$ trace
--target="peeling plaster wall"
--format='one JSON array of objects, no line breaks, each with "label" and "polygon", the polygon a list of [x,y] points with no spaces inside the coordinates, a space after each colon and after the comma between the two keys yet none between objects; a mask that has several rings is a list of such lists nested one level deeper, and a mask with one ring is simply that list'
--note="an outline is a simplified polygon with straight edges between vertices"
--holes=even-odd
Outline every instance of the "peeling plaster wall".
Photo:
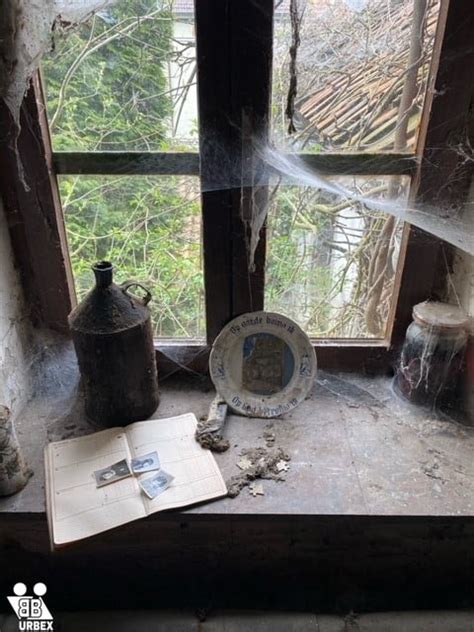
[{"label": "peeling plaster wall", "polygon": [[[472,324],[471,333],[474,334],[474,257],[465,252],[457,250],[454,262],[453,271],[452,282],[449,293],[449,297],[451,302],[460,304],[471,318]],[[470,237],[474,241],[474,178],[472,178],[468,202],[465,208],[464,215]]]},{"label": "peeling plaster wall", "polygon": [[[473,320],[474,318],[474,257],[462,252],[457,252],[455,260],[453,281],[460,304]],[[474,230],[473,232],[473,240],[474,238]]]},{"label": "peeling plaster wall", "polygon": [[29,318],[24,301],[19,276],[14,266],[12,249],[4,211],[0,198],[0,403],[9,407],[15,415],[21,409],[28,399],[30,394],[29,368],[31,361],[28,357],[30,334]]},{"label": "peeling plaster wall", "polygon": [[[471,333],[469,346],[467,356],[467,366],[465,388],[464,387],[465,397],[464,406],[470,418],[470,423],[474,424],[474,257],[464,252],[458,250],[456,253],[453,268],[452,282],[449,293],[450,302],[457,304],[459,302],[471,319]],[[465,210],[465,215],[469,229],[470,238],[474,241],[474,178],[472,179],[470,191],[469,200]]]},{"label": "peeling plaster wall", "polygon": [[[451,295],[451,302],[455,303],[458,301],[471,318],[471,333],[468,346],[466,371],[465,380],[463,388],[464,394],[464,407],[468,415],[469,423],[474,425],[474,257],[462,252],[457,252],[455,259],[453,271],[453,282],[454,286]],[[474,239],[474,230],[472,233]],[[456,296],[453,295],[455,291]]]}]

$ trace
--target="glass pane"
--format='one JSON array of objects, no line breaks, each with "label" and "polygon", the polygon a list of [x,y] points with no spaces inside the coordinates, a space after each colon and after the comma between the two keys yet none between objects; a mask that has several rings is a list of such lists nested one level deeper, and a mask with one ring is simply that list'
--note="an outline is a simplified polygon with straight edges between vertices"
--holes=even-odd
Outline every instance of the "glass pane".
[{"label": "glass pane", "polygon": [[[401,236],[402,224],[389,215],[371,210],[360,204],[311,187],[281,186],[272,197],[268,218],[265,305],[266,309],[282,313],[294,319],[310,336],[332,338],[384,338],[392,303],[394,278],[397,267]],[[373,198],[396,197],[400,201],[408,192],[409,178],[405,177],[337,177],[331,181],[358,194]]]},{"label": "glass pane", "polygon": [[48,112],[54,150],[74,150],[105,151],[136,150],[177,151],[197,148],[197,111],[194,15],[193,3],[185,0],[120,0],[111,6],[100,11],[87,23],[65,37],[55,36],[55,50],[44,59],[42,67],[46,90]]},{"label": "glass pane", "polygon": [[428,9],[424,14],[420,0],[298,0],[302,16],[300,31],[300,45],[297,57],[297,92],[294,116],[296,131],[290,137],[285,113],[289,79],[289,49],[292,35],[288,0],[275,0],[275,21],[273,83],[273,134],[300,149],[313,152],[328,151],[414,151],[429,70],[439,9],[439,0],[428,0]]},{"label": "glass pane", "polygon": [[117,281],[136,280],[149,288],[154,296],[150,305],[155,336],[171,338],[205,338],[205,318],[201,228],[200,191],[198,178],[186,177],[160,177],[124,176],[115,177],[61,176],[60,190],[77,294],[80,300],[93,284],[91,265],[95,262],[104,259],[112,261],[116,268]]}]

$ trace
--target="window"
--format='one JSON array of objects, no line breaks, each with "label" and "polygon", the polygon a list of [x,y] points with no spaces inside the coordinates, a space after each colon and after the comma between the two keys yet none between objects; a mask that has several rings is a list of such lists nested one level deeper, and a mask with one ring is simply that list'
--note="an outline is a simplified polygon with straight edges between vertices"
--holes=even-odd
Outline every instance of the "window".
[{"label": "window", "polygon": [[80,300],[91,287],[90,261],[112,260],[121,279],[139,279],[151,291],[153,298],[149,305],[152,315],[154,335],[158,338],[205,340],[204,301],[200,195],[198,178],[187,176],[60,176],[59,185],[77,296]]},{"label": "window", "polygon": [[285,113],[289,79],[289,46],[292,36],[288,2],[276,0],[275,15],[273,82],[273,131],[299,149],[312,152],[385,152],[396,151],[415,153],[419,127],[431,62],[440,6],[439,0],[416,1],[410,0],[334,0],[302,3],[303,11],[299,28],[298,73],[298,92],[295,107],[295,133],[289,135]]},{"label": "window", "polygon": [[[393,152],[399,152],[399,159],[409,158],[415,151],[432,54],[440,2],[414,2],[410,0],[363,0],[356,2],[338,0],[299,3],[301,13],[297,17],[299,42],[297,73],[298,91],[294,104],[292,134],[288,131],[287,98],[290,82],[290,49],[295,21],[290,20],[290,3],[276,0],[275,7],[272,101],[272,137],[283,140],[291,150],[309,156],[369,154],[374,161],[366,160],[364,176],[350,177],[350,168],[339,176],[333,175],[331,182],[358,195],[376,199],[408,198],[410,177],[391,175]],[[325,338],[385,339],[391,326],[392,305],[396,300],[395,281],[399,265],[403,264],[401,249],[403,230],[402,223],[328,191],[305,187],[285,187],[275,195],[269,217],[266,306],[290,314],[314,337]],[[385,156],[384,173],[372,174],[371,170]]]},{"label": "window", "polygon": [[197,115],[194,16],[192,3],[174,0],[119,0],[94,15],[91,20],[65,36],[56,36],[54,50],[43,59],[42,66],[50,131],[54,151],[120,152],[131,151],[183,151],[197,149]]},{"label": "window", "polygon": [[[265,303],[267,309],[287,314],[301,325],[308,334],[315,338],[384,339],[389,322],[395,272],[397,268],[403,232],[402,222],[394,221],[389,238],[385,235],[386,215],[349,200],[342,200],[331,194],[312,187],[281,186],[273,197],[267,223],[267,247]],[[374,199],[385,197],[390,187],[391,178],[386,176],[358,177],[341,176],[332,178],[332,182],[345,188]],[[374,253],[387,245],[387,273],[383,275],[379,294],[374,292],[374,286],[380,273],[373,264]],[[401,175],[403,190],[408,194],[409,178]],[[377,299],[375,305],[373,299],[376,293]]]},{"label": "window", "polygon": [[148,0],[122,0],[100,11],[87,23],[66,37],[58,37],[54,50],[44,60],[42,68],[52,145],[60,161],[69,150],[69,160],[77,163],[79,152],[85,171],[90,170],[90,159],[98,158],[98,152],[113,152],[113,157],[125,159],[119,175],[60,175],[59,187],[76,293],[80,301],[91,285],[90,264],[94,261],[104,259],[114,261],[119,279],[138,279],[150,289],[154,299],[150,304],[156,338],[205,340],[203,267],[199,178],[190,176],[127,175],[126,152],[134,152],[133,158],[151,156],[151,152],[184,152],[197,149],[197,117],[194,15],[192,3]]},{"label": "window", "polygon": [[[60,327],[69,308],[65,295],[73,283],[69,273],[62,222],[64,217],[75,286],[79,297],[87,285],[88,260],[111,255],[125,272],[154,286],[157,302],[154,318],[159,345],[180,343],[202,354],[226,322],[236,314],[264,308],[283,311],[298,320],[315,340],[321,365],[346,368],[388,363],[388,348],[406,326],[414,303],[430,295],[438,269],[440,242],[418,230],[411,230],[357,203],[338,209],[336,198],[326,191],[281,183],[276,189],[257,189],[235,177],[259,160],[248,138],[284,138],[310,169],[318,169],[331,181],[362,194],[390,197],[394,190],[419,201],[436,200],[434,181],[448,174],[445,137],[463,126],[468,108],[467,75],[456,52],[468,44],[467,7],[457,3],[419,2],[412,0],[311,0],[302,22],[298,94],[293,113],[295,131],[289,138],[283,116],[288,82],[288,46],[291,36],[290,1],[212,0],[196,3],[195,15],[190,1],[123,0],[99,14],[65,43],[59,43],[43,69],[53,153],[45,136],[46,157],[53,172],[50,189],[43,177],[40,194],[53,231],[46,235],[39,220],[35,238],[32,226],[25,226],[29,265],[40,261],[46,280],[56,273],[56,284],[39,279],[31,291],[36,292],[43,321]],[[24,106],[35,125],[25,126],[19,141],[20,151],[34,156],[27,168],[38,169],[43,158],[34,147],[35,132],[46,130],[43,111],[30,93]],[[248,267],[249,219],[255,206],[270,208],[255,253],[255,266]],[[21,207],[34,207],[34,195],[15,191]],[[463,188],[442,195],[463,197]],[[45,262],[37,253],[49,252]]]}]

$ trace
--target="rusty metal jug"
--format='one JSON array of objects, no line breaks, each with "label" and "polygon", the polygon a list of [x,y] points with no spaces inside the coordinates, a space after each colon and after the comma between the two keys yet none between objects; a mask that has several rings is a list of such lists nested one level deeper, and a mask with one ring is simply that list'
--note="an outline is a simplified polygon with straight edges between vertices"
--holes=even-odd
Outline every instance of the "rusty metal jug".
[{"label": "rusty metal jug", "polygon": [[[159,403],[157,370],[150,314],[147,305],[151,299],[151,293],[138,283],[130,282],[120,286],[113,283],[113,265],[105,260],[92,266],[96,280],[95,286],[69,316],[69,323],[84,386],[86,415],[93,421],[102,426],[120,425],[147,418],[155,411]],[[142,288],[146,293],[143,299],[128,293],[133,286]]]}]

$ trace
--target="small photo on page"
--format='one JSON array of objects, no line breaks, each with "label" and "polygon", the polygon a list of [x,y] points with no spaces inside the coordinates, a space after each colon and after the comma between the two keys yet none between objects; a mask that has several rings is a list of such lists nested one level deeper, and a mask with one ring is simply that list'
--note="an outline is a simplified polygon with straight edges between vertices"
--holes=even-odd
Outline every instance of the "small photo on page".
[{"label": "small photo on page", "polygon": [[160,469],[160,463],[157,451],[140,456],[131,459],[131,468],[133,473],[139,474]]},{"label": "small photo on page", "polygon": [[160,471],[153,476],[143,480],[140,480],[139,483],[142,489],[145,493],[150,499],[154,499],[168,488],[173,480],[173,476],[163,471]]},{"label": "small photo on page", "polygon": [[126,460],[124,459],[106,468],[101,469],[94,472],[94,476],[96,481],[96,485],[98,488],[126,478],[132,475],[132,474]]}]

